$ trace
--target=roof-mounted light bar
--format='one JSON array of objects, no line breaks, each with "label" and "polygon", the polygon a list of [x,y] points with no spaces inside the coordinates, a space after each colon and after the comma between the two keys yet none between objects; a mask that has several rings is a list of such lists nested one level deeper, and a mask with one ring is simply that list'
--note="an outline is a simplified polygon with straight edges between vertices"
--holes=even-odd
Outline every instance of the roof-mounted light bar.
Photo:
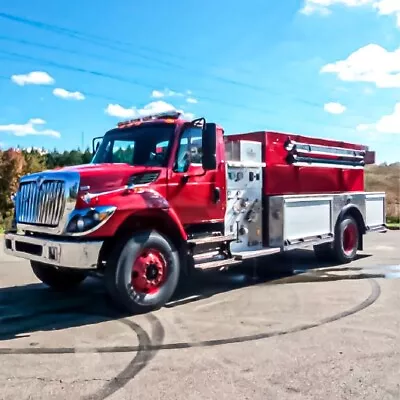
[{"label": "roof-mounted light bar", "polygon": [[150,114],[133,119],[127,121],[119,122],[117,126],[120,128],[121,127],[125,127],[137,123],[164,118],[164,119],[168,118],[169,119],[177,119],[181,116],[181,112],[173,110],[169,110],[171,111],[167,111],[156,113]]}]

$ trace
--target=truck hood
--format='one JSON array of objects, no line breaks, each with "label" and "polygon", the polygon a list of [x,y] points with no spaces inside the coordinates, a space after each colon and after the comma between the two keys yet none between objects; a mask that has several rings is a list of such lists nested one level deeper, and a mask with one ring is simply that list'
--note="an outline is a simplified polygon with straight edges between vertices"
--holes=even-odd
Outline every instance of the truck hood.
[{"label": "truck hood", "polygon": [[[128,183],[129,178],[133,175],[142,175],[147,172],[156,177],[156,173],[161,171],[161,167],[132,166],[128,164],[86,164],[80,165],[58,168],[57,171],[71,171],[78,172],[81,178],[80,187],[91,187],[86,189],[92,193],[97,192],[102,192],[120,188]],[[143,181],[143,183],[148,183],[147,181]]]}]

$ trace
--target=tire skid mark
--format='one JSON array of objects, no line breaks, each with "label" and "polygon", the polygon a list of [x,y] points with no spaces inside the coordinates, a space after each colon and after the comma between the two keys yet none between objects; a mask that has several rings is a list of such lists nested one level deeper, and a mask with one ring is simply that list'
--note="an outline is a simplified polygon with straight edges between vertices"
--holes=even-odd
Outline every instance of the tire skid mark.
[{"label": "tire skid mark", "polygon": [[[3,329],[0,329],[0,339],[7,339],[20,331],[17,327],[9,329],[4,329],[4,325],[27,322],[31,328],[38,325],[43,327],[43,322],[39,318],[63,312],[63,321],[75,320],[78,315],[85,319],[92,317],[100,318],[101,321],[114,321],[124,324],[134,332],[138,338],[139,344],[134,352],[135,356],[131,362],[116,376],[110,380],[106,380],[107,384],[100,390],[92,394],[82,397],[85,399],[104,400],[122,388],[147,366],[148,362],[154,357],[157,351],[151,348],[151,344],[161,345],[165,335],[164,328],[156,317],[151,314],[145,315],[145,318],[149,320],[152,330],[151,339],[147,332],[139,325],[133,321],[127,318],[123,318],[112,309],[106,309],[101,312],[91,310],[83,307],[82,302],[74,304],[60,304],[53,308],[47,307],[40,307],[39,311],[29,313],[25,315],[21,312],[0,318],[0,325],[3,325]],[[38,350],[30,354],[72,354],[79,353],[88,354],[87,349],[82,350],[78,347],[72,347],[67,349],[55,349],[48,353],[44,352],[39,348],[31,348],[31,350]],[[90,352],[92,354],[104,353],[97,348],[92,348]],[[35,317],[34,324],[31,323]]]},{"label": "tire skid mark", "polygon": [[[376,280],[372,279],[369,282],[371,286],[371,293],[365,300],[350,309],[326,318],[314,323],[300,325],[286,330],[263,332],[256,334],[220,339],[214,339],[202,341],[163,343],[151,342],[144,345],[139,341],[139,345],[135,346],[122,346],[91,348],[92,347],[79,348],[79,353],[116,353],[139,352],[145,351],[150,352],[162,350],[172,350],[220,346],[220,345],[241,343],[266,339],[300,332],[315,328],[334,322],[362,311],[372,305],[379,297],[381,293],[381,288]],[[62,348],[46,348],[0,348],[0,354],[70,354],[76,352],[75,348],[70,347]],[[149,315],[148,317],[159,338],[164,336],[164,331],[162,327],[156,327],[159,323],[154,321],[155,315]]]},{"label": "tire skid mark", "polygon": [[150,322],[152,330],[151,339],[146,331],[139,325],[133,321],[128,319],[121,319],[120,322],[124,324],[134,331],[138,335],[139,346],[135,356],[129,364],[116,376],[104,386],[104,387],[94,394],[82,397],[85,400],[93,399],[98,400],[104,400],[125,386],[129,382],[133,380],[140,371],[142,371],[156,354],[156,350],[148,350],[155,345],[161,346],[165,335],[163,327],[157,318],[154,315],[150,314],[145,316]]}]

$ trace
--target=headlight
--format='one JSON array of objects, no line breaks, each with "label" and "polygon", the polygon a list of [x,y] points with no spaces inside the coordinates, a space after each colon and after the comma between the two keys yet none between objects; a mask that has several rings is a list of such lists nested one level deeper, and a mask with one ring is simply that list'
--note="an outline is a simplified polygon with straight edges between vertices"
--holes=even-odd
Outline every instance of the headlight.
[{"label": "headlight", "polygon": [[75,210],[71,215],[65,233],[78,236],[79,235],[85,235],[90,233],[99,228],[112,216],[116,209],[116,207],[112,206],[105,206],[99,207],[89,208],[81,210]]}]

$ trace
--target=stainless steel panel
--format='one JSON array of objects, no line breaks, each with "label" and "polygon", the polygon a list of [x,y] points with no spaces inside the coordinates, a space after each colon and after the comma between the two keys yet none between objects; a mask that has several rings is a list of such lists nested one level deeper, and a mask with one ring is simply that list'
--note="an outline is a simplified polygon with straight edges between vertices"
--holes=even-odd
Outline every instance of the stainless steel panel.
[{"label": "stainless steel panel", "polygon": [[62,234],[65,228],[70,214],[75,208],[80,181],[80,177],[79,173],[71,171],[46,171],[39,173],[33,174],[22,177],[20,181],[20,186],[15,198],[15,216],[18,230],[27,231],[40,232],[59,235]]},{"label": "stainless steel panel", "polygon": [[269,200],[269,205],[268,209],[269,211],[269,217],[268,219],[269,223],[267,228],[269,229],[269,247],[283,247],[284,227],[284,196],[270,196],[268,202]]},{"label": "stainless steel panel", "polygon": [[[345,192],[347,193],[329,194],[286,195],[276,196],[271,196],[267,198],[269,213],[269,226],[267,227],[269,231],[269,241],[268,245],[272,247],[282,247],[288,244],[284,242],[287,239],[285,231],[285,218],[288,218],[285,214],[286,205],[290,202],[294,202],[301,201],[305,203],[314,204],[316,200],[322,201],[325,199],[331,201],[330,219],[331,233],[334,234],[334,228],[341,214],[346,206],[350,206],[356,208],[360,213],[365,224],[367,223],[366,206],[367,196],[373,195],[365,192]],[[320,235],[325,236],[328,232],[321,232]],[[379,196],[384,199],[384,193]],[[291,239],[293,236],[293,232],[291,232]],[[311,217],[309,223],[312,224]],[[321,238],[320,240],[330,240]],[[304,238],[298,237],[299,240]],[[295,218],[292,214],[291,218]]]},{"label": "stainless steel panel", "polygon": [[[41,238],[26,235],[10,234],[5,235],[4,240],[4,244],[11,243],[11,249],[4,245],[4,252],[9,255],[56,266],[74,269],[96,269],[98,265],[99,254],[104,241],[93,241],[87,242],[83,241],[77,242],[60,241]],[[33,254],[29,252],[29,246],[26,251],[22,251],[23,244],[27,244],[34,245],[41,249],[41,255]],[[55,259],[50,258],[50,253],[55,254]]]},{"label": "stainless steel panel", "polygon": [[58,225],[62,216],[63,211],[65,207],[65,182],[61,181],[52,181],[48,180],[43,182],[40,186],[35,182],[30,182],[22,183],[20,187],[20,192],[16,199],[16,214],[18,223],[41,225],[45,225],[53,227]]}]

